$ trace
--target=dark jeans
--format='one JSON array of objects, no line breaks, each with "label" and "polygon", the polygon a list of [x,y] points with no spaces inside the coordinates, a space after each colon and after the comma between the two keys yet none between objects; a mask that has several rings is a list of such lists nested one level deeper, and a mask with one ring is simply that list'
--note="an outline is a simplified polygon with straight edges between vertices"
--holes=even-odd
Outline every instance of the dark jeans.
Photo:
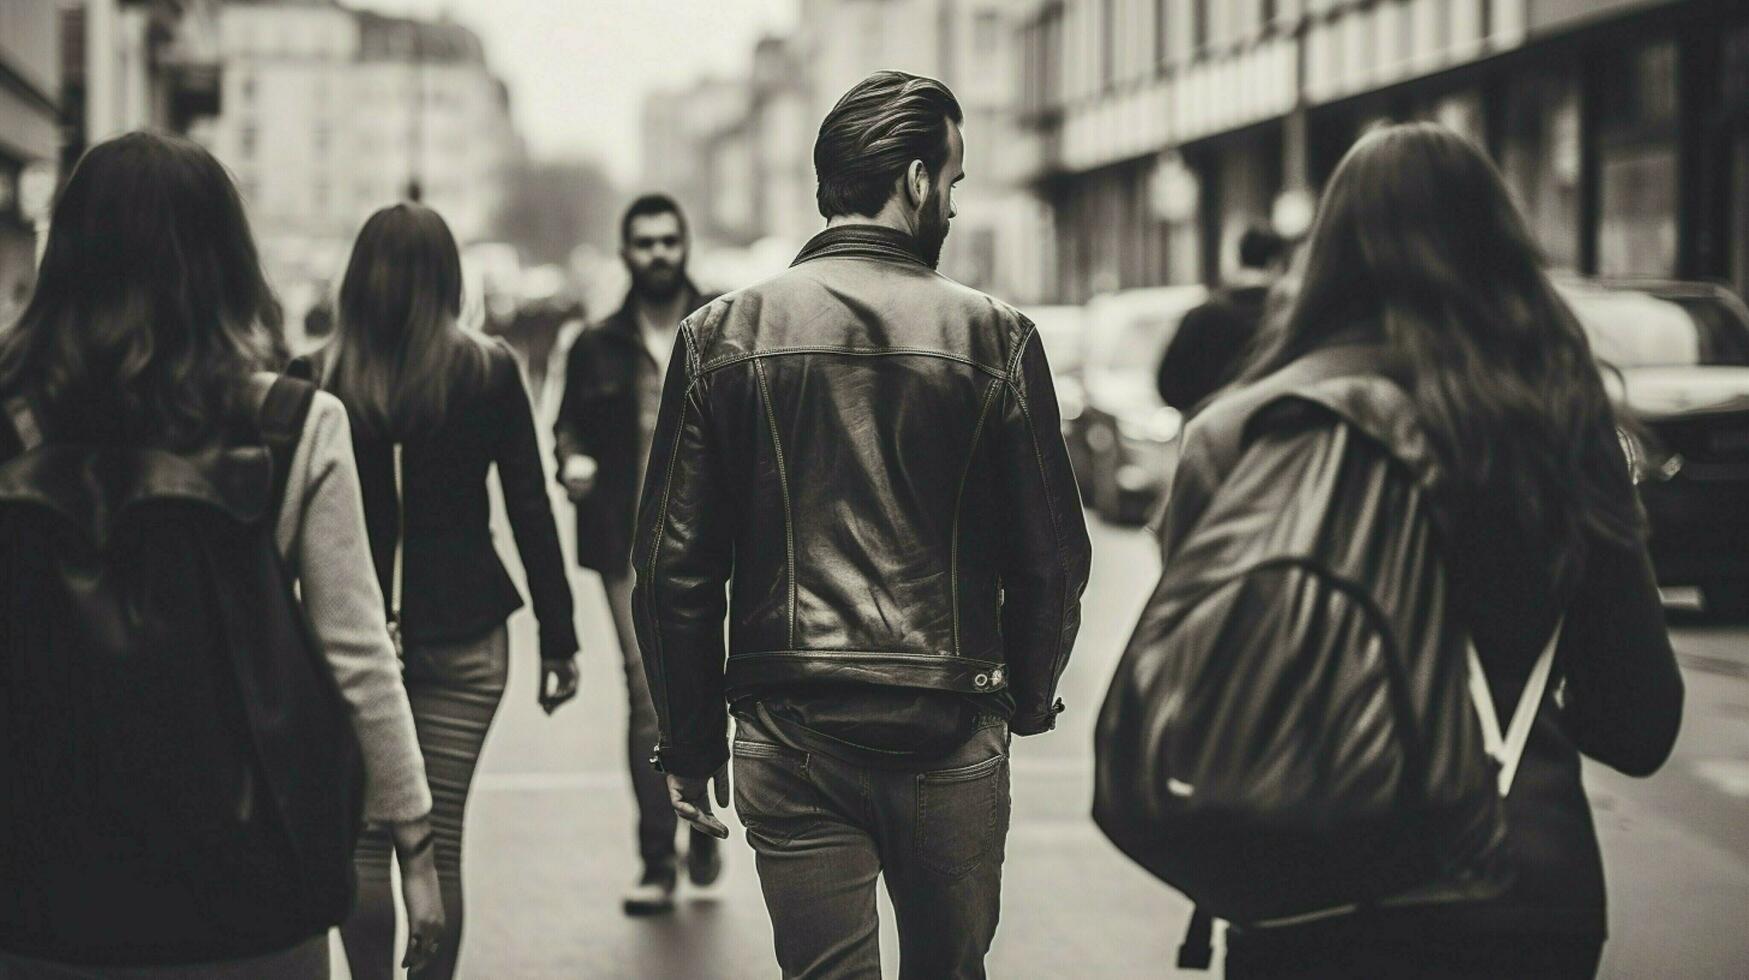
[{"label": "dark jeans", "polygon": [[853,765],[832,756],[793,748],[756,720],[740,719],[734,746],[734,803],[757,859],[757,869],[774,932],[777,957],[785,978],[880,978],[876,882],[883,874],[898,918],[901,978],[980,978],[999,918],[1001,874],[1010,815],[1008,730],[999,717],[980,718],[980,727],[962,747],[923,771],[901,771]]},{"label": "dark jeans", "polygon": [[[601,576],[623,658],[628,700],[627,733],[628,767],[638,813],[637,834],[640,854],[647,871],[672,869],[677,861],[676,835],[678,820],[670,800],[665,776],[653,768],[649,761],[659,738],[658,723],[638,646],[631,607],[632,574],[629,568],[624,575]],[[708,836],[694,831],[689,835],[692,846],[710,847]]]}]

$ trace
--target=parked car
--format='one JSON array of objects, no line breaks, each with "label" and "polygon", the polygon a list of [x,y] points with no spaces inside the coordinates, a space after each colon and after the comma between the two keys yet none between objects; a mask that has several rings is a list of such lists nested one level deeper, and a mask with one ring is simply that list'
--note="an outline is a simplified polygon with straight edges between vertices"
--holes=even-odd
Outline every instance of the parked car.
[{"label": "parked car", "polygon": [[1207,291],[1203,286],[1173,286],[1131,290],[1097,297],[1088,304],[1081,370],[1085,407],[1074,429],[1074,437],[1083,443],[1086,460],[1084,498],[1103,519],[1118,524],[1140,524],[1151,516],[1176,470],[1182,415],[1162,401],[1155,386],[1159,360],[1185,314],[1206,299]]},{"label": "parked car", "polygon": [[1707,613],[1725,618],[1749,617],[1749,308],[1730,290],[1713,284],[1633,280],[1562,280],[1556,284],[1588,334],[1624,421],[1620,434],[1650,525],[1650,550],[1660,586],[1698,586]]},{"label": "parked car", "polygon": [[1083,500],[1091,494],[1089,476],[1091,464],[1085,443],[1079,436],[1080,421],[1085,409],[1085,397],[1081,372],[1087,317],[1085,307],[1070,305],[1024,306],[1020,311],[1034,323],[1050,366],[1058,400],[1062,431]]}]

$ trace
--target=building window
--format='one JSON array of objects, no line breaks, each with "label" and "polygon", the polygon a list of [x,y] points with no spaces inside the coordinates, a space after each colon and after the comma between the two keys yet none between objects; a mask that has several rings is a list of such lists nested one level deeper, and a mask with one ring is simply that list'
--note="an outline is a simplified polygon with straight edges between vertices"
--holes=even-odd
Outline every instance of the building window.
[{"label": "building window", "polygon": [[1571,65],[1559,65],[1514,78],[1507,90],[1499,156],[1502,173],[1543,252],[1547,262],[1552,268],[1578,270],[1581,167],[1580,99],[1577,72]]},{"label": "building window", "polygon": [[1100,44],[1098,56],[1100,61],[1100,77],[1103,88],[1111,88],[1115,82],[1116,56],[1116,33],[1117,21],[1116,0],[1102,0],[1100,7]]},{"label": "building window", "polygon": [[1677,102],[1678,63],[1676,42],[1665,40],[1615,54],[1600,72],[1597,271],[1604,275],[1676,275],[1678,179]]},{"label": "building window", "polygon": [[241,98],[246,103],[252,103],[256,95],[256,79],[252,76],[246,74],[240,77],[239,87]]},{"label": "building window", "polygon": [[1199,56],[1205,53],[1209,44],[1210,22],[1208,0],[1191,0],[1191,28],[1192,50],[1195,55]]},{"label": "building window", "polygon": [[1166,65],[1170,57],[1169,38],[1169,27],[1173,0],[1154,0],[1154,47],[1156,64],[1162,67]]},{"label": "building window", "polygon": [[[1740,110],[1732,126],[1729,187],[1730,206],[1729,234],[1730,276],[1739,295],[1749,295],[1749,111]],[[1721,75],[1721,105],[1744,107],[1749,105],[1749,26],[1739,29],[1726,40]]]},{"label": "building window", "polygon": [[246,159],[251,159],[255,156],[257,149],[257,130],[253,124],[245,124],[240,131],[240,153]]}]

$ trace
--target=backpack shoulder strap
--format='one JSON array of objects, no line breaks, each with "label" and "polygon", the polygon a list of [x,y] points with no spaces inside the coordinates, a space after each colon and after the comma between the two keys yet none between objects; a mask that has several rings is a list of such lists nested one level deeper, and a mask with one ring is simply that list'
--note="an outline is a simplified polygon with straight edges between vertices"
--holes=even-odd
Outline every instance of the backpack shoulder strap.
[{"label": "backpack shoulder strap", "polygon": [[15,438],[24,453],[33,450],[44,443],[44,437],[35,413],[26,397],[19,395],[5,400],[4,409]]},{"label": "backpack shoulder strap", "polygon": [[1529,739],[1534,721],[1543,700],[1564,626],[1564,614],[1556,623],[1553,632],[1535,663],[1506,729],[1502,732],[1499,715],[1473,641],[1467,646],[1468,678],[1471,696],[1479,718],[1485,750],[1502,766],[1498,775],[1498,790],[1501,798],[1508,795]]},{"label": "backpack shoulder strap", "polygon": [[311,382],[280,374],[267,387],[256,413],[256,430],[269,451],[273,468],[272,500],[276,509],[282,506],[290,478],[290,468],[317,390]]}]

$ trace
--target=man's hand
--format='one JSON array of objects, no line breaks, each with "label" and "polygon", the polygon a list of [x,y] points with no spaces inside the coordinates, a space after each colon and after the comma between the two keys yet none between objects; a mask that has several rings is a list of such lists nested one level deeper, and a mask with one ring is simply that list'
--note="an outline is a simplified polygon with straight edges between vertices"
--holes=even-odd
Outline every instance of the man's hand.
[{"label": "man's hand", "polygon": [[541,678],[537,692],[539,705],[546,714],[550,715],[561,706],[576,696],[579,684],[579,672],[574,657],[561,660],[543,660],[541,666]]},{"label": "man's hand", "polygon": [[693,827],[716,838],[728,839],[729,830],[713,813],[709,789],[714,786],[717,806],[727,808],[730,802],[730,779],[727,762],[712,776],[707,778],[666,775],[671,803],[677,815]]},{"label": "man's hand", "polygon": [[598,468],[596,460],[589,456],[579,454],[569,456],[565,461],[560,477],[570,499],[574,502],[579,501],[591,493],[595,485]]}]

